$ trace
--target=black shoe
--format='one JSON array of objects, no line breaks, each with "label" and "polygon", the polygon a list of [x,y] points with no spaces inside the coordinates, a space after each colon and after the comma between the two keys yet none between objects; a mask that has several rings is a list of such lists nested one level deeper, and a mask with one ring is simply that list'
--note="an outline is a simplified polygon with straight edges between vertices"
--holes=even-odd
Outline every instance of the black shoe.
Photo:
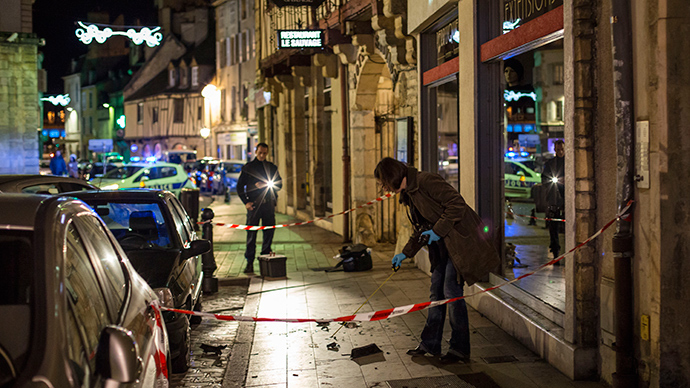
[{"label": "black shoe", "polygon": [[440,357],[440,362],[444,364],[449,364],[461,362],[465,363],[469,362],[470,358],[469,356],[464,355],[460,355],[453,353],[448,353]]},{"label": "black shoe", "polygon": [[409,355],[414,356],[424,356],[427,352],[419,346],[413,349],[409,349],[406,353]]},{"label": "black shoe", "polygon": [[244,273],[254,273],[253,265],[253,261],[252,263],[247,263],[247,264],[244,270]]}]

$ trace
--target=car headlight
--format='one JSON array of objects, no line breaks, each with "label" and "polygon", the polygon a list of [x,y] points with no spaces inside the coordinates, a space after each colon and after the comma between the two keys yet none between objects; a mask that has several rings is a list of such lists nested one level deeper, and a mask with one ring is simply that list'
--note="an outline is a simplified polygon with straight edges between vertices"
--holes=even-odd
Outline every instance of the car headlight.
[{"label": "car headlight", "polygon": [[119,186],[118,184],[109,184],[111,185],[102,186],[101,189],[104,190],[116,190],[120,187]]}]

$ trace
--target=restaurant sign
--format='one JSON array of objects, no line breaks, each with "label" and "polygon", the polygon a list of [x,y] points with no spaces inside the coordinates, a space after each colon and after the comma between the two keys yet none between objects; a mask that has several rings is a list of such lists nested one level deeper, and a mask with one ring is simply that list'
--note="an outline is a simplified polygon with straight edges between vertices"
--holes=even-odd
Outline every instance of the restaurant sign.
[{"label": "restaurant sign", "polygon": [[278,49],[289,48],[320,48],[324,46],[323,30],[277,30],[278,38]]},{"label": "restaurant sign", "polygon": [[512,26],[511,29],[516,28],[526,22],[534,19],[558,7],[563,5],[563,0],[504,0],[504,13],[503,20],[504,30],[507,25]]}]

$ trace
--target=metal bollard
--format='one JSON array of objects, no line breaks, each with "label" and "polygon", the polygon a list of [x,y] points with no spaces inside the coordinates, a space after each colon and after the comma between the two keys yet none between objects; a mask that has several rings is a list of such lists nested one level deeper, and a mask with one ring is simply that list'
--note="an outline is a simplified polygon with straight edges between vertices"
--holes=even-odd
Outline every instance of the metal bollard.
[{"label": "metal bollard", "polygon": [[214,255],[213,244],[213,228],[212,221],[214,217],[214,212],[209,207],[202,210],[201,218],[204,223],[202,227],[202,238],[211,241],[211,249],[209,252],[202,254],[202,266],[204,274],[203,277],[202,289],[204,293],[214,293],[218,291],[218,279],[213,276],[213,274],[217,268]]}]

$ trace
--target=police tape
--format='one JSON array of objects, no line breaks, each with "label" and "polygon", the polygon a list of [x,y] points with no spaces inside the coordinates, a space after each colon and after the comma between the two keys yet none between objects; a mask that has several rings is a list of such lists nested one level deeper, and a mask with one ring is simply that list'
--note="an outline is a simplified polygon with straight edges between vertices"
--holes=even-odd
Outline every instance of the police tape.
[{"label": "police tape", "polygon": [[514,279],[498,284],[475,293],[458,297],[436,301],[425,302],[366,313],[343,316],[335,318],[325,318],[321,319],[311,318],[268,318],[244,316],[227,315],[161,307],[162,310],[175,312],[190,315],[213,318],[224,321],[253,322],[274,322],[303,323],[314,322],[318,323],[335,322],[357,322],[374,321],[392,318],[404,315],[409,313],[450,303],[482,294],[521,280],[538,272],[570,255],[599,236],[619,219],[627,220],[631,215],[626,213],[631,208],[633,201],[630,201],[618,214],[618,215],[587,239],[562,255],[538,267],[533,271],[524,274]]},{"label": "police tape", "polygon": [[[257,226],[237,224],[217,223],[210,222],[215,226],[221,226],[229,228],[253,231],[282,228],[296,226],[311,224],[318,221],[332,218],[338,216],[343,215],[374,204],[383,201],[396,195],[392,193],[387,193],[382,196],[357,207],[334,214],[328,216],[322,217],[307,221],[285,224],[277,225]],[[202,224],[209,223],[209,221],[202,221],[197,224]]]}]

